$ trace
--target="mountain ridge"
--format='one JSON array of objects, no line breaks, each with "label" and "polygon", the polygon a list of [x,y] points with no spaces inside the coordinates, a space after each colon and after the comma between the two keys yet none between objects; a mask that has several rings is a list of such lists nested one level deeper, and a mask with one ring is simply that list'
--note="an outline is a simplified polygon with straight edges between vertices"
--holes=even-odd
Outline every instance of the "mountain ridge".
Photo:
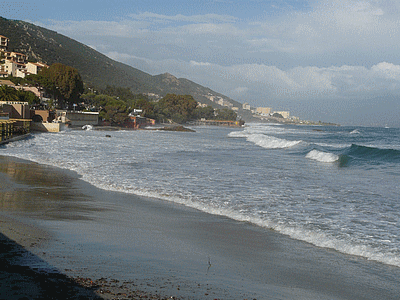
[{"label": "mountain ridge", "polygon": [[[28,58],[43,62],[50,65],[54,63],[60,63],[71,66],[77,69],[81,75],[83,80],[88,86],[104,88],[108,85],[113,86],[129,88],[135,93],[151,93],[159,95],[161,97],[169,93],[180,94],[191,94],[196,101],[218,108],[238,107],[240,114],[247,114],[242,109],[242,104],[224,95],[185,78],[178,78],[171,74],[167,73],[156,75],[152,75],[128,65],[114,60],[86,45],[54,31],[24,21],[16,20],[10,20],[0,17],[0,34],[5,36],[10,39],[10,50],[26,54]],[[211,99],[222,99],[231,106],[221,105]]]}]

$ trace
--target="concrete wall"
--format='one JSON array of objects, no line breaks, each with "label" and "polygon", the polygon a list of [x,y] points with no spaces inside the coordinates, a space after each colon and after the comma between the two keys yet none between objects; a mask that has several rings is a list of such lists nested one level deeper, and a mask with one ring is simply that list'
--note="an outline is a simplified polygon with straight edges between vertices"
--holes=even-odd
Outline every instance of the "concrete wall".
[{"label": "concrete wall", "polygon": [[47,110],[31,110],[30,113],[31,117],[30,118],[37,122],[40,120],[35,120],[35,115],[41,117],[41,122],[52,122],[55,118],[55,112],[54,112]]},{"label": "concrete wall", "polygon": [[53,132],[53,133],[62,131],[64,128],[65,124],[59,123],[44,123],[32,122],[31,125],[31,131],[51,132]]},{"label": "concrete wall", "polygon": [[67,111],[69,112],[63,112],[61,115],[62,122],[70,122],[71,126],[75,126],[94,125],[98,125],[99,121],[99,113],[85,112],[71,112]]},{"label": "concrete wall", "polygon": [[30,111],[28,103],[20,102],[6,102],[2,101],[0,104],[3,108],[3,112],[9,113],[10,118],[13,119],[30,119]]}]

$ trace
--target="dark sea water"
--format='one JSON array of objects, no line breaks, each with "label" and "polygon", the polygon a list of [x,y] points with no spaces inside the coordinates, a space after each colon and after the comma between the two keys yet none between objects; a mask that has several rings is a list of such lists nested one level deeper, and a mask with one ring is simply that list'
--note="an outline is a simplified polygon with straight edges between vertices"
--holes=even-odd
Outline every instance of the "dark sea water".
[{"label": "dark sea water", "polygon": [[243,128],[195,127],[196,132],[131,131],[112,132],[110,138],[102,131],[91,130],[87,131],[79,130],[67,131],[57,134],[35,134],[32,138],[0,147],[0,155],[14,156],[75,171],[86,181],[102,189],[153,197],[186,205],[212,214],[223,215],[236,220],[249,222],[316,245],[400,267],[400,129],[392,128],[297,126],[262,124],[248,124]]}]

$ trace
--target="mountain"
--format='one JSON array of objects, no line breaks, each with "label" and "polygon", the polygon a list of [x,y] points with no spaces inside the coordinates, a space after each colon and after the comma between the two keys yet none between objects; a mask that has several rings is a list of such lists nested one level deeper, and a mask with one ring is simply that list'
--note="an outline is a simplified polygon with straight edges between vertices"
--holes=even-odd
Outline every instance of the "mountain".
[{"label": "mountain", "polygon": [[56,32],[51,30],[22,21],[14,20],[10,20],[0,17],[0,34],[10,39],[9,50],[26,54],[30,60],[43,62],[49,65],[56,63],[60,63],[71,66],[77,69],[80,73],[84,82],[89,86],[104,88],[108,85],[129,88],[135,93],[152,93],[160,96],[164,96],[168,93],[181,94],[189,94],[193,96],[195,100],[218,108],[225,107],[239,107],[239,115],[248,115],[250,113],[242,110],[242,104],[228,97],[187,79],[183,78],[178,78],[168,73],[154,76],[122,63],[116,61],[81,43]]}]

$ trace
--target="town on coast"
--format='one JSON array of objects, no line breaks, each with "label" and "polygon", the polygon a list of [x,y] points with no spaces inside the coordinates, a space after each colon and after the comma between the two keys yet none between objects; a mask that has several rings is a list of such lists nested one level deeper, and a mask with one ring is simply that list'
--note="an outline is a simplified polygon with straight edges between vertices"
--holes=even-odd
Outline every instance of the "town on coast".
[{"label": "town on coast", "polygon": [[290,124],[327,125],[326,123],[305,121],[292,117],[288,111],[274,111],[268,107],[260,107],[254,108],[245,102],[240,109],[220,96],[206,95],[214,106],[197,101],[190,95],[178,95],[170,93],[163,96],[153,93],[134,94],[129,88],[110,86],[103,88],[90,86],[84,82],[77,69],[56,62],[50,66],[40,61],[32,61],[26,54],[15,52],[9,48],[10,39],[0,34],[0,121],[1,131],[0,142],[5,142],[25,135],[32,131],[53,132],[58,132],[67,127],[75,128],[120,129],[164,128],[181,130],[181,126],[175,127],[179,124],[225,126],[241,127],[246,121],[268,122]]},{"label": "town on coast", "polygon": [[355,0],[221,1],[52,1],[3,1],[0,7],[0,300],[52,299],[79,300],[179,299],[192,300],[310,300],[400,300],[400,118],[400,62],[396,48],[399,38],[400,1]]}]

